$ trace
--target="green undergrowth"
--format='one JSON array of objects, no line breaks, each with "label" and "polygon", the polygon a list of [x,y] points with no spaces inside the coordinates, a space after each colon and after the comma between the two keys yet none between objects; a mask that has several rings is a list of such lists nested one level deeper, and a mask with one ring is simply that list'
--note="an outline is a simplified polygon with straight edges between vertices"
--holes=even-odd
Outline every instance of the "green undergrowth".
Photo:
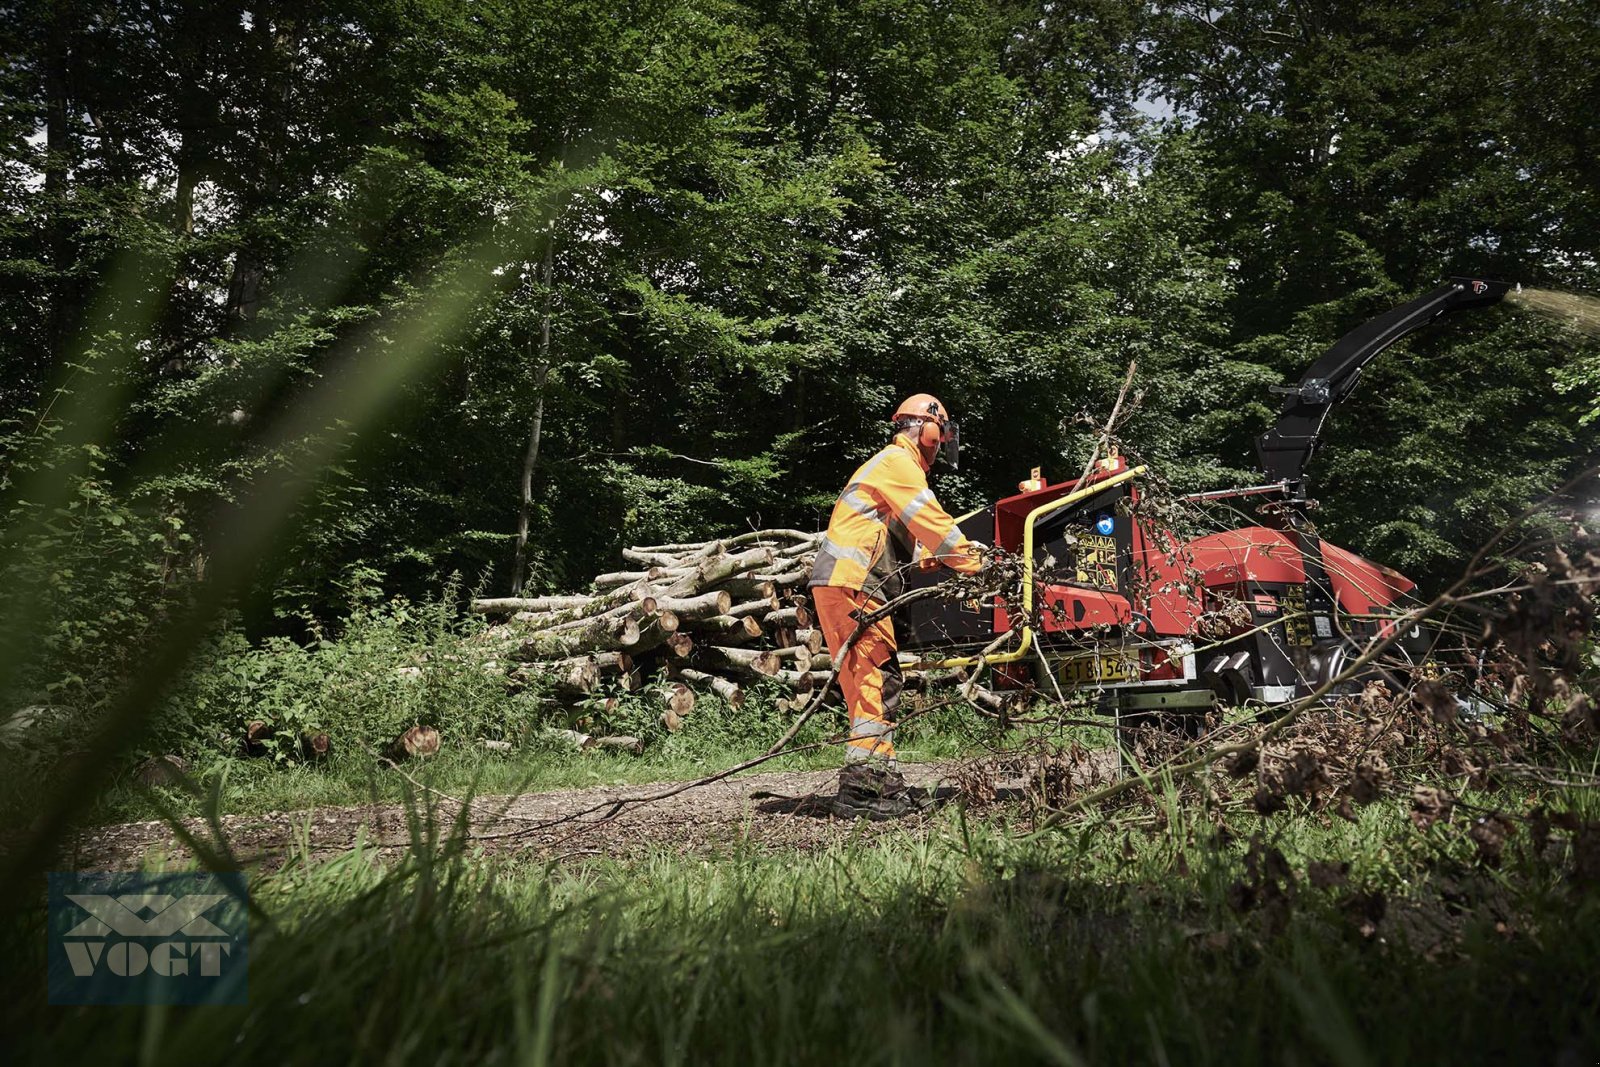
[{"label": "green undergrowth", "polygon": [[[350,613],[327,628],[310,622],[301,641],[278,637],[252,643],[228,624],[194,652],[188,671],[151,708],[139,740],[116,758],[86,820],[101,823],[202,813],[196,791],[175,787],[148,788],[139,771],[151,761],[176,757],[199,794],[215,796],[219,814],[248,814],[401,799],[413,779],[449,794],[495,794],[692,779],[759,756],[789,729],[796,714],[777,703],[794,694],[770,682],[747,686],[744,703],[736,708],[705,692],[675,733],[663,725],[653,676],[634,692],[603,685],[584,703],[556,698],[545,679],[511,680],[505,650],[486,638],[483,622],[458,613],[456,585],[450,583],[434,598],[418,603],[359,590]],[[39,782],[53,779],[79,758],[103,711],[103,695],[85,684],[30,693],[28,713],[0,727],[0,817],[29,811]],[[1016,745],[1029,731],[1002,731],[968,706],[907,694],[897,745],[904,762],[948,759],[986,748]],[[767,771],[836,767],[842,754],[824,741],[843,735],[846,719],[836,703],[822,708]],[[413,725],[439,732],[440,753],[397,770],[386,762],[390,742]],[[639,738],[642,752],[577,750],[564,731]],[[331,742],[328,755],[313,759],[304,739],[320,733]],[[1097,746],[1109,743],[1103,731],[1067,731]],[[257,743],[245,743],[250,724],[261,724]]]},{"label": "green undergrowth", "polygon": [[[544,726],[516,740],[509,751],[493,751],[461,732],[445,736],[439,755],[394,768],[370,750],[337,750],[322,762],[243,757],[235,753],[213,752],[193,763],[190,776],[205,796],[215,796],[219,814],[256,814],[324,806],[400,801],[417,782],[449,794],[497,795],[693,779],[760,756],[792,726],[794,713],[777,709],[774,690],[758,689],[737,709],[711,696],[703,697],[677,733],[641,728],[646,743],[639,755],[623,750],[578,749],[560,730],[568,724],[564,717],[548,716]],[[964,706],[952,704],[911,719],[900,732],[899,757],[909,763],[958,757],[988,746],[1015,746],[1025,734],[1003,734]],[[89,820],[100,823],[159,818],[165,810],[193,816],[202,813],[203,796],[175,785],[150,789],[138,781],[131,763],[97,802]],[[827,741],[840,735],[846,725],[841,710],[825,706],[794,739],[788,752],[759,767],[764,772],[836,767],[842,759],[840,747]],[[639,700],[640,707],[621,711],[642,719],[652,711]],[[588,724],[590,728],[619,728],[619,724]]]},{"label": "green undergrowth", "polygon": [[[1461,827],[1413,831],[1402,801],[1364,808],[1356,824],[1302,811],[1265,821],[1236,813],[1221,825],[1177,806],[1131,809],[1070,833],[1009,837],[979,812],[945,811],[928,834],[848,839],[817,853],[656,854],[642,860],[550,867],[438,847],[447,830],[416,821],[417,849],[385,868],[361,849],[319,864],[302,857],[252,885],[265,916],[252,931],[249,1005],[240,1007],[44,1009],[42,978],[5,1003],[16,1063],[109,1061],[141,1048],[144,1062],[314,1063],[389,1060],[440,1063],[1055,1063],[1286,1064],[1590,1062],[1600,1047],[1600,898],[1575,877],[1568,846],[1508,850],[1501,868],[1474,865]],[[43,965],[37,914],[12,928],[8,956],[23,974]]]},{"label": "green undergrowth", "polygon": [[[273,638],[253,645],[228,626],[194,653],[189,671],[152,708],[140,739],[117,759],[89,817],[94,822],[155,818],[165,808],[198,815],[198,804],[186,790],[165,787],[153,798],[138,773],[152,759],[176,757],[196,785],[219,798],[221,814],[242,814],[399,799],[411,783],[383,761],[392,740],[411,726],[430,726],[440,734],[440,754],[406,766],[405,773],[447,792],[506,793],[694,778],[759,755],[790,728],[795,713],[778,709],[778,699],[789,694],[772,682],[749,686],[742,707],[733,707],[703,692],[679,732],[667,732],[650,683],[631,693],[604,686],[583,704],[557,699],[537,677],[527,685],[508,680],[509,664],[485,637],[482,622],[458,615],[453,585],[429,602],[367,599],[330,629],[313,628],[306,639]],[[27,812],[38,781],[50,779],[79,756],[103,709],[88,689],[31,695],[29,714],[0,729],[0,812]],[[907,725],[901,735],[906,760],[947,759],[996,734],[968,709],[941,708]],[[838,750],[803,751],[845,728],[839,708],[822,709],[790,747],[803,750],[774,761],[768,769],[789,770],[837,765]],[[643,753],[578,752],[562,732],[574,729],[593,736],[624,735],[640,739]],[[330,754],[313,760],[304,740],[317,733],[329,738]],[[245,744],[251,723],[261,723],[259,743]]]}]

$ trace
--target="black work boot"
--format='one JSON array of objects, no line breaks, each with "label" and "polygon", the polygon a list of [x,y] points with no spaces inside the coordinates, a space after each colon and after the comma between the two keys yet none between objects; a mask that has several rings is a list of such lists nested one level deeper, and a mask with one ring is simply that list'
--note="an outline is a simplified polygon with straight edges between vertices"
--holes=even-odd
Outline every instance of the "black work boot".
[{"label": "black work boot", "polygon": [[866,764],[848,764],[840,771],[838,793],[832,805],[833,815],[845,819],[866,818],[875,821],[883,821],[922,811],[932,806],[933,801],[926,790],[907,784],[899,772]]}]

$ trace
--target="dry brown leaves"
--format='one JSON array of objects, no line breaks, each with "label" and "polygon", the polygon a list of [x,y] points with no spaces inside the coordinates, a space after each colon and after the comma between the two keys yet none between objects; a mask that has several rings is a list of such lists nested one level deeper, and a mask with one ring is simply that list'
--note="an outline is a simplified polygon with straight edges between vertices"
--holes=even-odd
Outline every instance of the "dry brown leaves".
[{"label": "dry brown leaves", "polygon": [[1419,830],[1425,831],[1438,822],[1448,821],[1454,807],[1454,798],[1448,791],[1433,786],[1423,785],[1415,785],[1412,790],[1410,816],[1413,823]]},{"label": "dry brown leaves", "polygon": [[1343,816],[1354,818],[1353,806],[1371,804],[1389,791],[1393,777],[1390,760],[1407,747],[1407,734],[1400,726],[1408,711],[1382,683],[1372,683],[1358,699],[1348,700],[1322,713],[1305,716],[1281,736],[1257,748],[1237,753],[1224,761],[1224,770],[1237,779],[1254,773],[1255,785],[1250,804],[1263,816],[1286,809],[1291,799],[1301,799],[1315,811],[1331,806]]},{"label": "dry brown leaves", "polygon": [[1506,844],[1517,828],[1516,823],[1506,816],[1496,813],[1480,817],[1473,822],[1468,835],[1477,847],[1479,860],[1487,866],[1494,867],[1500,864]]},{"label": "dry brown leaves", "polygon": [[1252,839],[1245,856],[1243,877],[1230,884],[1227,895],[1229,906],[1237,913],[1259,910],[1263,912],[1269,928],[1280,928],[1287,920],[1297,890],[1297,879],[1282,851],[1269,843],[1258,833]]},{"label": "dry brown leaves", "polygon": [[958,765],[949,776],[962,801],[970,807],[982,809],[993,805],[997,799],[995,766],[991,761],[973,760]]},{"label": "dry brown leaves", "polygon": [[1307,865],[1307,880],[1317,889],[1328,889],[1342,887],[1348,883],[1351,866],[1350,861],[1328,861],[1312,860]]},{"label": "dry brown leaves", "polygon": [[1221,640],[1253,626],[1253,616],[1249,605],[1238,599],[1226,599],[1219,607],[1201,614],[1195,621],[1195,629],[1198,636],[1210,640]]},{"label": "dry brown leaves", "polygon": [[996,801],[994,781],[999,780],[1021,780],[1026,801],[1037,812],[1054,810],[1084,790],[1093,790],[1114,780],[1117,774],[1116,761],[1103,751],[1094,751],[1075,743],[1062,746],[1041,737],[1029,738],[1017,751],[964,764],[953,776],[962,793],[980,806]]},{"label": "dry brown leaves", "polygon": [[1486,627],[1484,646],[1492,655],[1487,670],[1507,690],[1513,706],[1526,700],[1531,714],[1539,715],[1551,701],[1561,703],[1563,716],[1574,726],[1594,728],[1590,699],[1577,682],[1585,673],[1585,656],[1596,625],[1596,597],[1600,592],[1600,550],[1582,527],[1574,527],[1572,545],[1552,549],[1542,563],[1533,566],[1519,577],[1522,588],[1506,597],[1504,609],[1496,613]]}]

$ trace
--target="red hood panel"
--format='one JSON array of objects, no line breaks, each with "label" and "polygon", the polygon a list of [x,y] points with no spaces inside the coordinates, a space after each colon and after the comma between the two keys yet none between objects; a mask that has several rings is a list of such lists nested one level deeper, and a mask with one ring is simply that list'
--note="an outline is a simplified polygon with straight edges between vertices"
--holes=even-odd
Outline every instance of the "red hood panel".
[{"label": "red hood panel", "polygon": [[[1208,535],[1188,543],[1188,551],[1206,586],[1231,585],[1245,579],[1256,582],[1303,583],[1305,579],[1303,560],[1292,536],[1281,530],[1255,526]],[[1342,610],[1361,615],[1375,608],[1392,604],[1414,590],[1416,585],[1397,572],[1326,541],[1322,542],[1324,565]]]}]

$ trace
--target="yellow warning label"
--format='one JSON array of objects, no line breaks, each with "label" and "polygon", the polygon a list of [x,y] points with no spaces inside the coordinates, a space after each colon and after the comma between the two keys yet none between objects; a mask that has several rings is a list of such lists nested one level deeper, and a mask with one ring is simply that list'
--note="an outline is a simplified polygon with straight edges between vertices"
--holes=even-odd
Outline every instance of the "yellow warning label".
[{"label": "yellow warning label", "polygon": [[1284,610],[1284,629],[1285,637],[1289,644],[1296,646],[1309,646],[1312,640],[1306,617],[1306,607],[1305,590],[1303,585],[1288,585],[1279,597],[1279,601]]},{"label": "yellow warning label", "polygon": [[1114,537],[1100,534],[1079,535],[1076,556],[1077,582],[1105,589],[1115,589],[1116,583],[1117,546]]}]

